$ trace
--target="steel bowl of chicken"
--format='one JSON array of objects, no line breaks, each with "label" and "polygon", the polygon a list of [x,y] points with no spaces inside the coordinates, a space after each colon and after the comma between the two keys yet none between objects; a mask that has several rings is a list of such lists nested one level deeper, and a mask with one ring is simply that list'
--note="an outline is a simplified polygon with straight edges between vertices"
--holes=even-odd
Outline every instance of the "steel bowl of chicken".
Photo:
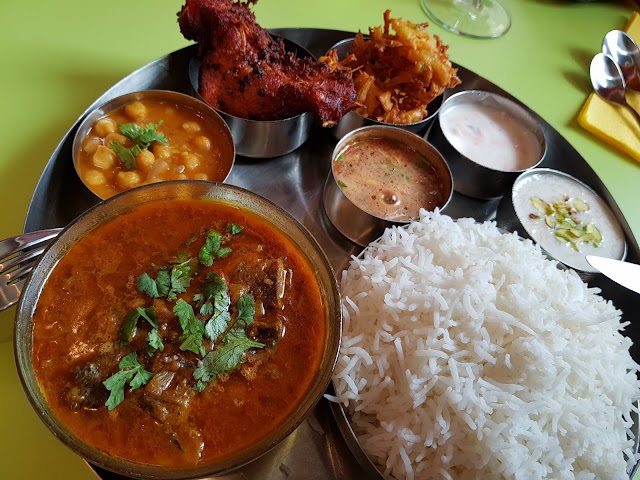
[{"label": "steel bowl of chicken", "polygon": [[253,460],[274,447],[302,422],[326,390],[335,362],[341,337],[341,316],[338,286],[328,260],[309,232],[280,207],[251,192],[227,184],[199,181],[176,181],[138,187],[100,203],[71,223],[50,246],[30,276],[15,316],[15,359],[23,387],[35,411],[54,435],[89,462],[128,477],[166,479],[198,478],[229,472]]},{"label": "steel bowl of chicken", "polygon": [[316,117],[324,127],[333,126],[340,118],[355,107],[356,92],[350,75],[345,69],[318,61],[301,47],[287,40],[271,35],[257,24],[255,16],[248,6],[255,1],[211,0],[187,0],[178,16],[181,32],[186,38],[197,42],[198,52],[190,64],[189,75],[195,94],[214,107],[229,125],[238,155],[255,158],[270,158],[286,154],[300,147],[307,139]]}]

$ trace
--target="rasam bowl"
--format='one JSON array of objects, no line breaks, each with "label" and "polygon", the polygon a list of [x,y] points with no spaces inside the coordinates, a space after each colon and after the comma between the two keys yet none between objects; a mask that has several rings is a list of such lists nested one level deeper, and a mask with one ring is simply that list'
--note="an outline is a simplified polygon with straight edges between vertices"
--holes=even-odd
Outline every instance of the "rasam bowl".
[{"label": "rasam bowl", "polygon": [[453,192],[453,179],[447,163],[437,150],[423,138],[409,131],[389,126],[371,125],[350,132],[337,143],[332,153],[331,168],[326,180],[323,192],[323,204],[326,215],[339,232],[356,244],[366,246],[381,235],[385,228],[395,225],[406,225],[418,217],[420,208],[444,210],[450,202]]},{"label": "rasam bowl", "polygon": [[[257,458],[275,446],[298,426],[319,400],[328,385],[338,352],[341,333],[340,297],[335,277],[328,260],[309,232],[284,210],[267,200],[246,190],[225,184],[194,181],[173,181],[133,189],[99,204],[72,222],[49,247],[34,270],[24,290],[17,310],[15,328],[15,357],[18,370],[25,392],[34,409],[46,426],[66,445],[91,463],[125,476],[162,479],[199,478],[229,472]],[[306,390],[287,417],[272,430],[252,444],[219,461],[176,468],[135,462],[112,456],[82,440],[67,427],[54,413],[37,378],[33,359],[34,329],[33,319],[42,292],[48,279],[55,275],[54,269],[83,237],[113,221],[156,201],[178,202],[192,199],[209,200],[247,211],[269,223],[287,237],[315,273],[324,319],[324,346],[320,349],[319,365]]]}]

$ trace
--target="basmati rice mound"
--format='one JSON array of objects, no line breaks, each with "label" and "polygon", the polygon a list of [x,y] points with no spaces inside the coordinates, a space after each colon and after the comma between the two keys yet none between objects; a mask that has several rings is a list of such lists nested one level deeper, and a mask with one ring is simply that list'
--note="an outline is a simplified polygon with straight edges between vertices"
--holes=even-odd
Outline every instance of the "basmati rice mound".
[{"label": "basmati rice mound", "polygon": [[480,224],[471,219],[454,220],[444,215],[422,211],[420,219],[407,227],[386,229],[384,235],[351,261],[341,280],[344,322],[342,345],[334,377],[336,396],[328,398],[344,403],[361,445],[387,479],[624,479],[635,461],[631,413],[639,396],[638,366],[629,355],[630,339],[621,334],[620,311],[581,281],[576,272],[559,269],[557,263],[547,259],[531,241],[500,232],[493,222]]}]

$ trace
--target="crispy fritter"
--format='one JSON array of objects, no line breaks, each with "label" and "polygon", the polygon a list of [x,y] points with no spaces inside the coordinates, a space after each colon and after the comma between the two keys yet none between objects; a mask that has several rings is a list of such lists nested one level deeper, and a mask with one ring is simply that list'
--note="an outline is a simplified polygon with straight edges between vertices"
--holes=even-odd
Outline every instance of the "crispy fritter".
[{"label": "crispy fritter", "polygon": [[388,123],[405,124],[417,122],[427,117],[429,103],[444,92],[445,88],[452,88],[460,83],[457,72],[449,60],[448,48],[437,35],[430,35],[427,29],[428,23],[416,24],[401,18],[391,18],[389,9],[384,14],[384,26],[369,28],[369,38],[365,38],[360,32],[356,35],[351,55],[341,62],[342,66],[352,69],[355,86],[358,92],[358,113],[369,118]]}]

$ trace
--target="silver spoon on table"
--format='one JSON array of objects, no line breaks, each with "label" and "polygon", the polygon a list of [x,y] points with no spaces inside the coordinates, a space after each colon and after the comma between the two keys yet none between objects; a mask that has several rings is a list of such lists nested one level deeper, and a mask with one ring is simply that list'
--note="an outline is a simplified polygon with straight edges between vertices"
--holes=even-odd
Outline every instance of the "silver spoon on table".
[{"label": "silver spoon on table", "polygon": [[625,82],[619,67],[612,58],[602,53],[599,53],[594,56],[590,66],[590,76],[593,87],[597,94],[607,101],[613,103],[626,107],[631,112],[638,123],[640,123],[640,116],[628,103],[625,96]]},{"label": "silver spoon on table", "polygon": [[626,87],[640,92],[640,50],[635,42],[626,32],[619,30],[614,30],[607,33],[603,39],[602,50],[604,54],[609,55],[620,68]]}]

